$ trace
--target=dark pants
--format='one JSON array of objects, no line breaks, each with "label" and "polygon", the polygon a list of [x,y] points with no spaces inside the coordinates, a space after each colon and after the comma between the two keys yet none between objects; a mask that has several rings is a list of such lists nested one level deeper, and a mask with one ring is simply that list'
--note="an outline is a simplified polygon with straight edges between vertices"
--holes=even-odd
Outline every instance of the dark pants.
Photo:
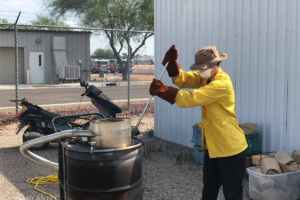
[{"label": "dark pants", "polygon": [[202,200],[217,200],[219,190],[222,184],[223,188],[223,192],[226,200],[243,200],[243,185],[242,185],[244,174],[246,159],[246,150],[234,156],[219,158],[209,158],[209,154],[207,150],[204,156],[203,179],[204,187],[202,193]]}]

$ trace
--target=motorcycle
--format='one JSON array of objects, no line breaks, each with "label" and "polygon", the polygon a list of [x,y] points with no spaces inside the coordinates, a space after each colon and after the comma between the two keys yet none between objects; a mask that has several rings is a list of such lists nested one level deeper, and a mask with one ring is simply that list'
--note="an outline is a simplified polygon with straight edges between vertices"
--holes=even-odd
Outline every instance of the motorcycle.
[{"label": "motorcycle", "polygon": [[[74,118],[74,117],[59,119],[54,122],[55,126],[54,128],[52,124],[52,120],[60,115],[55,114],[27,101],[26,99],[18,100],[10,100],[13,102],[17,102],[22,106],[22,110],[16,115],[16,117],[20,123],[16,134],[19,134],[25,126],[29,126],[24,132],[22,137],[23,143],[29,140],[48,135],[53,133],[71,129],[78,128],[89,130],[89,122],[94,119],[103,118],[116,118],[116,114],[122,113],[122,109],[116,104],[99,89],[93,85],[89,85],[88,82],[81,82],[80,85],[81,87],[85,87],[85,92],[81,96],[86,96],[91,99],[92,104],[99,110],[99,115],[87,121],[86,123],[82,124],[75,123],[75,119],[84,119],[80,117]],[[46,149],[49,145],[49,143],[45,143],[32,147],[28,150],[34,151]],[[131,134],[134,135],[139,135],[140,133],[138,130]]]}]

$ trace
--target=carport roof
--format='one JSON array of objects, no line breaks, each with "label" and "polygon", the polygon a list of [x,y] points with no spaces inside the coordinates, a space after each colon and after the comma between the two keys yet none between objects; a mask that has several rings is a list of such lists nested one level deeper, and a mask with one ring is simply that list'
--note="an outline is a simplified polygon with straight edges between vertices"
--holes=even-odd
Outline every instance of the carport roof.
[{"label": "carport roof", "polygon": [[[72,31],[56,30],[43,30],[27,29],[18,29],[18,32],[31,32],[46,33],[64,33],[79,34],[90,34],[93,32],[89,31]],[[7,29],[3,28],[2,30],[0,27],[0,31],[14,31],[14,29]]]}]

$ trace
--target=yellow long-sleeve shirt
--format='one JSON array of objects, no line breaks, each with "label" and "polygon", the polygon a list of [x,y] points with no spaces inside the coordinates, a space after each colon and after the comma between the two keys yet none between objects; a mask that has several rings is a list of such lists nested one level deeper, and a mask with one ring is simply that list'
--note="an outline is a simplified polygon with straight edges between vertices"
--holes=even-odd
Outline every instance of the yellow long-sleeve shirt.
[{"label": "yellow long-sleeve shirt", "polygon": [[181,88],[197,88],[188,92],[180,89],[175,100],[176,105],[181,108],[185,108],[201,106],[202,114],[201,120],[202,138],[202,148],[204,152],[207,148],[209,151],[210,158],[225,157],[235,155],[242,152],[248,147],[243,130],[239,126],[238,122],[236,121],[236,117],[234,109],[235,105],[235,97],[232,83],[229,76],[219,68],[217,73],[211,82],[207,84],[208,80],[201,77],[198,71],[192,72],[185,72],[181,69],[179,75],[172,78],[173,84]]}]

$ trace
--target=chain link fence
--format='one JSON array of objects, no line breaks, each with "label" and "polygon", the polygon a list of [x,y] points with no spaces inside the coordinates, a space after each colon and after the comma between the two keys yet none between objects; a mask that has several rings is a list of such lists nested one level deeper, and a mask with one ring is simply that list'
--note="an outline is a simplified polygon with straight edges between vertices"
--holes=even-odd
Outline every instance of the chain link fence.
[{"label": "chain link fence", "polygon": [[[128,104],[122,108],[130,109],[130,102],[147,100],[149,97],[149,86],[154,76],[154,33],[149,32],[113,30],[103,29],[71,27],[38,26],[28,25],[18,25],[15,31],[13,24],[0,24],[0,90],[2,95],[0,97],[0,111],[15,110],[17,106],[9,100],[21,99],[25,98],[30,102],[45,108],[74,107],[91,105],[91,99],[80,95],[85,92],[85,88],[80,86],[80,81],[86,81],[91,85],[95,86],[111,99],[118,103]],[[15,51],[16,41],[18,52]]]}]

